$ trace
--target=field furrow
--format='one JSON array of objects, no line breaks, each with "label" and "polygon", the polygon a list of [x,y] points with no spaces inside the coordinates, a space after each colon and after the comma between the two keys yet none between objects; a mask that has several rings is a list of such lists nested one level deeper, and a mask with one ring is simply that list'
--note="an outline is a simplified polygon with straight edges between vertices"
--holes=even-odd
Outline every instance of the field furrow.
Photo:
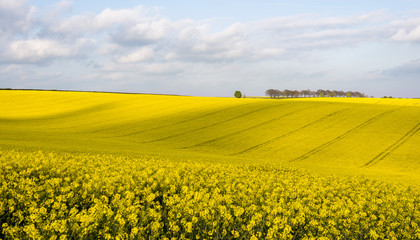
[{"label": "field furrow", "polygon": [[334,116],[347,110],[348,109],[344,109],[337,111],[320,118],[314,121],[303,126],[286,133],[280,136],[269,140],[259,144],[253,146],[242,151],[231,154],[232,156],[246,153],[253,150],[260,148],[266,145],[270,144],[287,137],[295,133],[308,127],[316,124],[330,117]]},{"label": "field furrow", "polygon": [[298,112],[303,111],[308,108],[302,108],[304,109],[300,109],[293,111],[288,112],[276,117],[270,119],[261,123],[256,124],[241,130],[215,138],[212,139],[207,141],[195,144],[191,146],[183,147],[183,149],[187,149],[201,146],[210,144],[220,140],[228,138],[245,132],[251,130],[255,129],[262,126],[265,126],[285,117],[285,116],[289,116],[293,114]]},{"label": "field furrow", "polygon": [[[172,127],[181,124],[189,123],[191,122],[192,123],[197,120],[202,119],[208,118],[215,115],[225,112],[228,112],[238,107],[239,106],[231,106],[233,107],[226,108],[198,115],[199,116],[189,118],[182,120],[154,127],[144,129],[137,131],[130,132],[122,135],[117,135],[112,137],[126,137],[151,131],[156,130],[162,129],[168,127]],[[240,106],[244,106],[252,104],[250,103]]]},{"label": "field furrow", "polygon": [[[139,123],[139,119],[142,117],[132,113],[140,112],[142,116],[143,115],[153,115],[165,114],[170,110],[174,108],[174,106],[163,101],[156,101],[158,102],[153,102],[140,108],[136,102],[131,108],[128,108],[123,111],[122,112],[120,107],[118,114],[112,114],[107,121],[114,124],[110,126],[106,125],[107,127],[86,131],[86,133],[107,133],[111,131],[113,132],[113,137],[122,137],[131,135],[133,133],[133,128],[142,127],[143,130],[143,125]],[[190,106],[191,104],[187,102],[175,106],[178,108],[184,108]],[[155,121],[152,128],[146,128],[146,130],[154,128],[158,129],[162,126],[157,126]],[[124,122],[119,124],[115,125],[120,120],[124,120]],[[128,119],[130,115],[134,116],[132,120]],[[129,133],[119,134],[116,132],[127,132]],[[165,122],[161,123],[165,125]],[[140,133],[142,132],[138,131]]]},{"label": "field furrow", "polygon": [[375,116],[371,118],[359,125],[349,130],[344,133],[325,143],[316,148],[315,148],[308,152],[294,159],[288,161],[291,162],[300,161],[305,159],[317,153],[327,147],[341,140],[347,136],[355,131],[360,129],[380,118],[397,110],[398,109],[394,109],[382,113]]},{"label": "field furrow", "polygon": [[262,107],[258,109],[244,113],[241,115],[222,120],[205,126],[197,128],[184,132],[179,133],[177,134],[171,135],[164,137],[148,141],[142,142],[143,143],[151,143],[155,142],[162,141],[180,136],[187,134],[192,134],[190,133],[196,132],[201,130],[206,129],[225,123],[238,119],[245,117],[252,114],[266,110],[273,108],[277,108],[280,106],[275,106],[277,105],[274,106]]},{"label": "field furrow", "polygon": [[420,123],[419,123],[415,126],[403,136],[387,148],[372,159],[368,162],[363,165],[362,167],[370,167],[376,164],[380,161],[387,157],[388,155],[394,151],[408,140],[414,135],[420,131]]}]

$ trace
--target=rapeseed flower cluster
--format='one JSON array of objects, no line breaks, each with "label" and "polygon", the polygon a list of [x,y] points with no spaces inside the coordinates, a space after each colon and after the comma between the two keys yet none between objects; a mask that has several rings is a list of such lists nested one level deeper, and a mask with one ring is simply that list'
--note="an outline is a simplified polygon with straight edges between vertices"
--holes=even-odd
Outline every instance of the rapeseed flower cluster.
[{"label": "rapeseed flower cluster", "polygon": [[206,163],[195,161],[175,161],[150,158],[133,158],[118,156],[75,153],[37,152],[26,152],[11,150],[0,150],[0,239],[219,239],[420,239],[420,194],[416,188],[370,180],[362,177],[324,177],[302,170],[264,164]]}]

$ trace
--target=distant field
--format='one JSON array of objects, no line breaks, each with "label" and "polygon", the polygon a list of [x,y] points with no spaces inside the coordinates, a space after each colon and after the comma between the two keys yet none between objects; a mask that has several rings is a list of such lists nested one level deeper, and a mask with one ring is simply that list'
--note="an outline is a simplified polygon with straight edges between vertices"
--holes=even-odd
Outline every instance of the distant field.
[{"label": "distant field", "polygon": [[[44,91],[5,91],[0,91],[0,155],[3,187],[0,194],[0,218],[4,225],[1,237],[58,236],[62,233],[94,238],[99,235],[105,238],[119,236],[123,238],[148,235],[158,238],[169,237],[233,238],[238,235],[246,237],[297,239],[324,236],[328,238],[420,238],[420,197],[418,191],[420,180],[420,99],[305,98],[291,99],[241,99],[132,94]],[[53,211],[58,195],[65,206],[62,213]],[[122,217],[121,224],[105,231],[116,215]],[[34,194],[41,194],[30,207],[23,204]],[[99,217],[95,212],[110,207],[109,215]],[[206,209],[210,209],[213,219],[199,214]],[[94,230],[88,227],[88,221],[99,225]],[[180,219],[172,215],[172,211],[183,213]],[[62,221],[60,226],[54,226],[54,219]],[[52,199],[51,205],[44,205],[47,199]],[[185,198],[197,203],[181,202]],[[211,199],[216,205],[206,205]],[[274,210],[281,205],[285,210]],[[19,214],[14,209],[23,209]]]}]

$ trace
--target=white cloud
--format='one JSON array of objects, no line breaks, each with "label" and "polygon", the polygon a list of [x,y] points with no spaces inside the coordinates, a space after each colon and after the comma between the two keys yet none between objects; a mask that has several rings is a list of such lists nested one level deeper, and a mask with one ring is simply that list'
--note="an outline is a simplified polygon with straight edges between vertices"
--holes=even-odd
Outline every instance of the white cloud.
[{"label": "white cloud", "polygon": [[6,9],[11,10],[15,9],[20,8],[26,4],[27,2],[27,0],[17,0],[13,1],[5,0],[1,0],[0,3],[0,9]]},{"label": "white cloud", "polygon": [[8,73],[16,71],[20,71],[23,67],[21,65],[15,64],[10,64],[5,66],[1,68],[0,69],[0,73],[5,74],[3,73]]},{"label": "white cloud", "polygon": [[56,4],[56,8],[61,11],[71,11],[73,7],[73,2],[71,1],[64,0],[62,1],[61,1]]},{"label": "white cloud", "polygon": [[253,59],[254,42],[249,41],[248,36],[249,33],[247,24],[236,23],[219,32],[211,32],[208,25],[197,22],[190,21],[188,25],[182,25],[188,22],[176,24],[177,25],[175,37],[171,39],[171,43],[173,46],[168,54],[165,54],[165,57],[171,59],[177,59],[185,61],[211,61],[228,61],[240,59]]},{"label": "white cloud", "polygon": [[401,29],[396,33],[392,36],[392,39],[396,41],[416,42],[420,42],[420,25],[416,27],[411,29]]},{"label": "white cloud", "polygon": [[65,44],[54,40],[46,39],[29,39],[27,40],[19,40],[11,42],[6,50],[6,54],[2,57],[2,61],[5,62],[9,61],[10,62],[33,63],[42,62],[49,60],[53,58],[61,58],[74,57],[78,55],[83,53],[83,50],[92,45],[92,41],[85,39],[80,39],[76,41],[74,45],[72,44]]},{"label": "white cloud", "polygon": [[[79,37],[88,34],[97,34],[101,32],[105,32],[109,34],[113,32],[115,27],[120,28],[124,26],[131,26],[141,22],[149,22],[150,18],[146,16],[147,11],[143,6],[139,6],[132,9],[113,10],[108,8],[97,14],[86,12],[79,15],[74,15],[64,19],[60,18],[52,19],[49,18],[45,20],[45,30],[46,34],[58,34],[62,36]],[[62,1],[60,5],[70,7],[66,1]]]},{"label": "white cloud", "polygon": [[154,63],[152,64],[147,64],[149,65],[141,67],[141,72],[143,72],[147,74],[158,75],[175,76],[175,75],[185,71],[188,67],[188,65],[187,64],[179,63]]},{"label": "white cloud", "polygon": [[93,23],[94,15],[86,13],[81,15],[72,16],[64,21],[57,20],[59,21],[54,21],[46,22],[45,33],[47,35],[59,35],[72,38],[76,38],[84,35],[88,33],[96,33],[97,31]]},{"label": "white cloud", "polygon": [[123,56],[118,58],[117,61],[121,63],[131,63],[143,61],[147,60],[153,57],[154,55],[154,48],[150,46],[145,47],[139,48],[132,52],[127,55]]},{"label": "white cloud", "polygon": [[394,21],[390,23],[390,26],[395,29],[395,33],[392,35],[391,39],[395,41],[402,42],[415,42],[419,43],[420,41],[420,18],[408,18],[410,19],[398,20]]},{"label": "white cloud", "polygon": [[121,80],[125,78],[127,76],[124,73],[116,72],[108,74],[102,76],[102,78],[112,80]]},{"label": "white cloud", "polygon": [[103,45],[98,46],[98,53],[101,55],[114,55],[116,53],[121,49],[120,45],[112,42],[108,42],[106,43],[101,44]]},{"label": "white cloud", "polygon": [[285,51],[284,49],[280,48],[263,48],[256,54],[258,58],[275,57],[282,55]]},{"label": "white cloud", "polygon": [[312,31],[315,31],[325,29],[341,29],[350,28],[358,26],[360,27],[361,24],[378,23],[388,19],[388,15],[383,11],[374,11],[369,13],[365,14],[351,16],[345,17],[318,17],[310,15],[301,15],[280,17],[264,19],[256,22],[256,25],[263,30],[280,32],[284,31],[288,31],[292,32],[297,31],[301,31],[305,29]]},{"label": "white cloud", "polygon": [[109,28],[117,24],[129,23],[133,23],[144,20],[146,18],[147,10],[141,6],[137,6],[137,7],[130,9],[115,10],[107,8],[101,12],[101,13],[94,17],[94,21],[93,22],[95,27],[99,29],[104,29]]},{"label": "white cloud", "polygon": [[6,0],[0,0],[0,33],[1,37],[5,37],[5,35],[9,36],[11,34],[15,34],[22,33],[29,30],[33,24],[31,22],[35,12],[35,8],[27,5],[27,0],[12,0],[14,1]]},{"label": "white cloud", "polygon": [[279,46],[286,51],[291,51],[303,53],[313,50],[337,49],[345,47],[354,47],[361,43],[371,41],[386,41],[393,34],[393,30],[388,28],[388,15],[384,12],[379,11],[371,13],[346,17],[336,17],[318,18],[306,15],[292,16],[266,19],[253,23],[253,33],[265,40],[264,47],[274,47]]},{"label": "white cloud", "polygon": [[167,19],[156,19],[158,20],[141,21],[132,25],[125,24],[121,26],[114,32],[112,32],[112,40],[122,45],[127,44],[135,45],[135,44],[139,45],[143,45],[163,39],[166,35],[171,26],[171,22]]},{"label": "white cloud", "polygon": [[[350,46],[367,39],[384,37],[387,33],[383,31],[384,27],[369,26],[370,22],[376,24],[384,19],[386,14],[380,11],[366,14],[347,17],[321,18],[315,18],[311,16],[296,16],[267,19],[255,22],[245,23],[235,23],[219,31],[211,31],[211,22],[186,19],[175,21],[150,13],[149,9],[139,6],[131,9],[124,9],[116,10],[108,8],[97,14],[91,13],[84,13],[65,18],[45,19],[42,24],[38,42],[29,43],[23,46],[34,44],[41,45],[40,41],[48,42],[50,38],[57,43],[71,43],[87,37],[98,38],[97,54],[101,55],[103,59],[114,59],[121,63],[129,63],[149,60],[153,57],[153,61],[187,61],[194,62],[201,61],[205,62],[228,61],[258,61],[264,58],[276,58],[284,56],[291,51],[299,51],[310,49],[321,49]],[[60,49],[53,44],[51,50],[40,50],[40,46],[31,54],[14,51],[17,58],[23,60],[24,56],[28,56],[28,63],[47,58],[71,56],[68,46]],[[65,9],[70,9],[73,5],[68,1],[62,1],[57,4],[56,8]]]}]

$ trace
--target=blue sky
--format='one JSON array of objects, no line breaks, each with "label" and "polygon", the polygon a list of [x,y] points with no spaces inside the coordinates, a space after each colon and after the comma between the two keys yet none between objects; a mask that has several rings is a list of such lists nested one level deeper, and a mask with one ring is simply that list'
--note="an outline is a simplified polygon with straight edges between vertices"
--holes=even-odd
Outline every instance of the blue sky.
[{"label": "blue sky", "polygon": [[232,96],[236,89],[249,96],[263,95],[266,89],[328,89],[360,91],[373,96],[420,97],[420,1],[411,0],[391,1],[345,1],[341,0],[305,1],[240,1],[236,0],[226,1],[170,1],[100,0],[80,1],[0,0],[0,87],[139,92],[204,96]]}]

